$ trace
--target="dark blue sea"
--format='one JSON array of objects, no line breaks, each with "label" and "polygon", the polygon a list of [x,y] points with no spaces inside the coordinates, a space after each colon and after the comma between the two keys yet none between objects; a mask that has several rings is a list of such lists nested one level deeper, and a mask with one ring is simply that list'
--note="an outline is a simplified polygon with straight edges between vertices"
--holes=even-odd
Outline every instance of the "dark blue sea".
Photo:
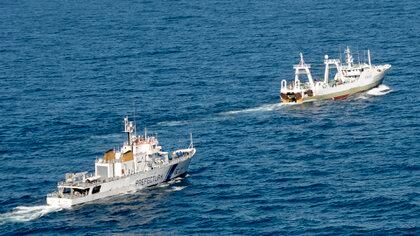
[{"label": "dark blue sea", "polygon": [[[253,1],[159,0],[144,1],[128,0],[115,1],[107,0],[1,0],[0,8],[0,234],[48,234],[105,235],[114,234],[177,235],[353,235],[420,235],[420,82],[418,74],[420,63],[420,6],[417,0],[350,1],[268,0]],[[149,133],[156,133],[165,150],[188,146],[191,131],[197,151],[186,177],[155,187],[67,209],[53,209],[45,205],[45,195],[53,191],[66,172],[93,171],[95,158],[101,157],[106,150],[119,146],[125,139],[122,120],[126,114],[135,119],[139,130],[147,128]],[[353,49],[355,60],[363,58],[362,50],[371,49],[373,64],[391,64],[392,68],[383,82],[392,91],[373,95],[365,93],[355,95],[345,100],[320,102],[294,106],[279,106],[280,80],[293,80],[293,65],[299,61],[299,52],[303,52],[307,63],[311,63],[317,79],[323,75],[323,56],[337,57],[347,45]]]}]

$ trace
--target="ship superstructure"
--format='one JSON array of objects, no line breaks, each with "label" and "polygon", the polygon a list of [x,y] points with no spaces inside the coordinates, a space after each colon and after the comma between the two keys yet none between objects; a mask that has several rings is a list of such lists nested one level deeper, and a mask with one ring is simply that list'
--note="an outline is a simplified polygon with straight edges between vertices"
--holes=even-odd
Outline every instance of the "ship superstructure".
[{"label": "ship superstructure", "polygon": [[65,180],[58,183],[57,191],[47,195],[47,204],[57,206],[66,207],[91,201],[122,193],[124,193],[165,182],[177,177],[183,175],[187,172],[189,164],[197,149],[193,148],[192,136],[190,145],[188,148],[176,150],[171,152],[163,152],[156,136],[149,136],[146,131],[143,135],[136,135],[134,123],[125,117],[124,121],[125,131],[127,134],[127,139],[118,150],[112,149],[105,152],[104,156],[95,161],[95,173],[82,172],[78,173],[69,173],[65,175]]},{"label": "ship superstructure", "polygon": [[[372,65],[371,62],[370,50],[367,51],[368,58],[368,62],[359,63],[355,63],[349,47],[345,49],[346,62],[342,64],[340,59],[330,59],[326,54],[324,58],[325,71],[323,80],[316,81],[312,76],[310,64],[305,64],[302,53],[300,53],[300,63],[294,66],[295,74],[294,81],[288,84],[286,80],[281,80],[281,86],[280,95],[282,103],[300,103],[326,99],[342,99],[352,94],[368,90],[381,84],[385,74],[392,66],[388,64],[380,65]],[[329,78],[331,69],[335,69],[336,72],[333,78]],[[307,79],[306,83],[301,80],[305,75]]]}]

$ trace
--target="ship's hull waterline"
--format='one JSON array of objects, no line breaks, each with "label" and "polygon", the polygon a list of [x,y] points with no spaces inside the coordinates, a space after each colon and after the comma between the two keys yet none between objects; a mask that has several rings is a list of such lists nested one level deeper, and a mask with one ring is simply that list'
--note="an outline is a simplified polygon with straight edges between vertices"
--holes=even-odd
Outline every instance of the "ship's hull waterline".
[{"label": "ship's hull waterline", "polygon": [[97,185],[101,185],[101,191],[95,194],[90,194],[84,197],[70,198],[61,198],[57,196],[48,196],[46,200],[48,205],[66,208],[76,205],[93,201],[116,195],[138,190],[165,182],[169,181],[186,173],[191,160],[191,156],[186,159],[170,165],[154,169],[147,172],[136,173],[128,176],[111,181],[99,184]]},{"label": "ship's hull waterline", "polygon": [[347,89],[340,90],[336,92],[324,94],[316,95],[313,96],[300,99],[295,102],[290,102],[286,100],[288,99],[281,99],[282,104],[283,103],[294,103],[298,104],[305,103],[313,102],[323,100],[337,100],[344,99],[351,95],[358,93],[361,93],[369,90],[378,86],[382,83],[383,79],[383,76],[381,79],[373,82],[369,84],[362,86],[355,87]]},{"label": "ship's hull waterline", "polygon": [[[387,71],[391,68],[391,64],[376,65],[372,65],[369,49],[367,52],[368,58],[368,62],[359,63],[355,63],[348,46],[345,51],[346,64],[342,64],[341,59],[330,59],[327,54],[324,57],[325,71],[323,80],[315,80],[312,76],[310,69],[310,64],[306,64],[303,58],[303,54],[300,52],[300,63],[294,66],[295,72],[294,82],[287,84],[286,80],[281,81],[280,97],[281,103],[286,103],[297,104],[322,100],[333,99],[344,99],[351,95],[369,90],[378,86],[381,84]],[[307,82],[301,82],[301,75],[306,75]],[[335,68],[336,72],[330,79],[331,68]]]},{"label": "ship's hull waterline", "polygon": [[111,149],[105,152],[103,157],[95,159],[95,173],[90,173],[86,172],[70,173],[65,173],[65,180],[57,184],[57,191],[47,195],[46,201],[48,205],[58,207],[66,208],[76,205],[93,201],[120,194],[128,193],[165,182],[185,174],[187,171],[191,160],[197,151],[193,146],[192,134],[190,134],[190,144],[188,148],[180,149],[170,152],[164,152],[156,136],[147,135],[146,129],[144,136],[135,134],[136,127],[133,121],[129,121],[127,115],[124,119],[124,132],[127,133],[127,139],[119,149]]}]

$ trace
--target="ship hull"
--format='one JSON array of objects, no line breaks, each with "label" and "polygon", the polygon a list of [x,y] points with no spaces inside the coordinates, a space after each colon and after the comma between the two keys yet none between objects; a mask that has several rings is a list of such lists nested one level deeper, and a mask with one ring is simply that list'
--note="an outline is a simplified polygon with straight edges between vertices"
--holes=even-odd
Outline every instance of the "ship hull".
[{"label": "ship hull", "polygon": [[302,102],[310,102],[320,100],[326,100],[330,99],[337,100],[344,99],[351,95],[369,90],[380,85],[382,83],[383,77],[382,79],[366,85],[361,86],[357,86],[350,88],[346,88],[336,91],[333,92],[316,95],[312,97],[304,98],[303,97]]},{"label": "ship hull", "polygon": [[295,98],[290,100],[290,93],[281,93],[281,103],[301,103],[312,102],[322,100],[334,99],[335,100],[344,99],[351,95],[369,90],[380,85],[384,78],[386,70],[379,73],[375,71],[371,72],[369,77],[365,73],[366,77],[358,79],[357,81],[350,83],[333,86],[328,86],[322,87],[320,86],[310,90],[310,96],[303,92],[299,92],[291,95]]},{"label": "ship hull", "polygon": [[137,173],[114,180],[99,184],[97,186],[101,185],[100,192],[94,194],[90,194],[86,196],[74,198],[64,198],[57,196],[48,196],[46,200],[48,205],[67,208],[72,206],[97,200],[116,195],[138,190],[165,182],[170,181],[170,180],[183,175],[187,172],[192,157],[189,157],[174,164],[164,166],[145,172]]}]

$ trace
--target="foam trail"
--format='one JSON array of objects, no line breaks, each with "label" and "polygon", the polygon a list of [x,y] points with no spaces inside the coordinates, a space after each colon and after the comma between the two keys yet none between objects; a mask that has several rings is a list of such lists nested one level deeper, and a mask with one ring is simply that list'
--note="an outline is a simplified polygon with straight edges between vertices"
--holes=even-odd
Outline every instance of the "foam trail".
[{"label": "foam trail", "polygon": [[286,104],[276,103],[274,104],[267,104],[252,108],[243,109],[243,110],[230,111],[218,113],[219,116],[191,120],[175,121],[167,121],[159,122],[158,125],[167,126],[177,126],[184,125],[192,123],[201,123],[214,122],[219,121],[227,118],[222,116],[234,115],[250,113],[261,112],[265,112],[269,111],[278,110],[283,106],[291,106],[296,104]]},{"label": "foam trail", "polygon": [[222,115],[231,115],[242,114],[260,112],[264,112],[276,110],[281,109],[279,108],[285,105],[280,103],[276,103],[274,104],[267,104],[252,108],[245,109],[225,112],[219,113]]},{"label": "foam trail", "polygon": [[1,214],[0,215],[0,225],[9,222],[24,222],[33,220],[41,217],[47,214],[52,212],[56,212],[62,210],[62,208],[54,206],[45,205],[42,205],[38,206],[19,206],[13,209],[13,211]]},{"label": "foam trail", "polygon": [[180,191],[187,187],[188,186],[173,186],[170,191]]},{"label": "foam trail", "polygon": [[167,126],[176,126],[185,125],[189,123],[189,121],[185,120],[183,121],[167,121],[159,122],[158,125]]},{"label": "foam trail", "polygon": [[365,100],[369,99],[369,97],[363,94],[359,95],[354,99],[359,100]]},{"label": "foam trail", "polygon": [[166,182],[167,183],[163,183],[156,186],[159,188],[165,188],[169,186],[170,184]]},{"label": "foam trail", "polygon": [[382,96],[391,92],[392,90],[387,86],[382,84],[380,85],[379,86],[372,89],[368,91],[367,92],[368,95],[375,96]]}]

